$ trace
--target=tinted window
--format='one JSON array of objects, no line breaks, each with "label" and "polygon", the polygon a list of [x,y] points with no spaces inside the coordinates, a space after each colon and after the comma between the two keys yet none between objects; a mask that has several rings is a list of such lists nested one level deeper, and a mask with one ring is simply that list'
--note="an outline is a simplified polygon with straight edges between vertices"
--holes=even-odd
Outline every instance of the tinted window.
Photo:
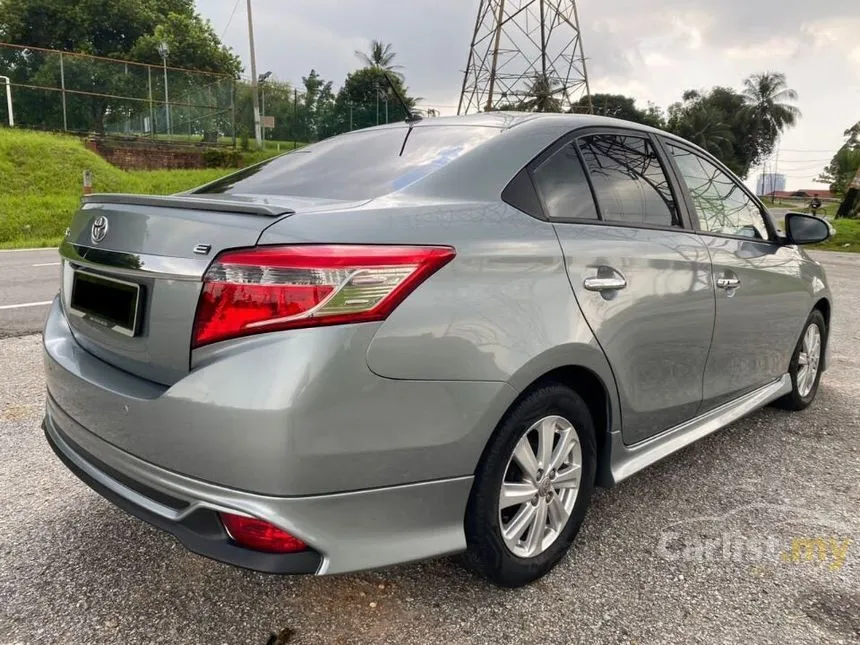
[{"label": "tinted window", "polygon": [[588,183],[574,144],[570,142],[537,167],[533,175],[536,187],[544,203],[547,214],[551,219],[567,218],[586,219],[597,219],[597,212]]},{"label": "tinted window", "polygon": [[767,239],[769,234],[760,210],[756,204],[734,179],[706,159],[677,146],[668,143],[668,149],[673,156],[679,168],[680,173],[689,190],[700,229],[704,231],[715,233]]},{"label": "tinted window", "polygon": [[404,127],[356,132],[326,140],[276,158],[263,164],[240,171],[198,191],[202,193],[234,193],[284,195],[352,200],[373,198],[399,190],[440,168],[500,132],[499,128],[489,127],[429,125],[411,128]]},{"label": "tinted window", "polygon": [[656,226],[681,226],[677,208],[665,173],[654,149],[649,140],[635,136],[600,134],[579,138],[579,145],[594,188],[601,215],[604,220],[622,222],[632,225],[642,224]]}]

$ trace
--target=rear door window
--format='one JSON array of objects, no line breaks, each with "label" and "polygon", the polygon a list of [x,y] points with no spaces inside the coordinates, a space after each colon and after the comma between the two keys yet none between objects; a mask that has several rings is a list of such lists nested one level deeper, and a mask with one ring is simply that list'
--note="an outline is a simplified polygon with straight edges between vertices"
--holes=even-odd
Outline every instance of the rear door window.
[{"label": "rear door window", "polygon": [[200,189],[196,193],[255,194],[354,200],[375,198],[404,188],[442,167],[501,132],[498,127],[478,126],[445,126],[424,125],[413,128],[401,127],[356,132],[332,138],[286,154],[264,163],[233,174]]},{"label": "rear door window", "polygon": [[682,227],[679,212],[666,174],[651,141],[645,137],[622,134],[596,134],[581,137],[578,141],[580,150],[589,174],[603,221],[621,223],[633,226]]}]

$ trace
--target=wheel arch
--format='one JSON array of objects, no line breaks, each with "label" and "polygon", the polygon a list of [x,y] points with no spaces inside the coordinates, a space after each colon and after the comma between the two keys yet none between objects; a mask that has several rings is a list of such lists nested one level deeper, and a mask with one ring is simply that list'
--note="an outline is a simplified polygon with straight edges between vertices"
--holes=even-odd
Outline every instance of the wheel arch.
[{"label": "wheel arch", "polygon": [[828,368],[829,358],[829,352],[827,351],[829,347],[829,340],[831,325],[831,318],[832,308],[830,300],[825,297],[821,297],[815,304],[813,308],[821,313],[824,319],[826,328],[823,341],[824,343],[824,350],[822,353],[822,372]]},{"label": "wheel arch", "polygon": [[506,410],[505,415],[519,401],[535,389],[549,383],[559,383],[575,391],[582,397],[589,409],[595,426],[598,465],[597,470],[597,485],[608,487],[613,484],[610,471],[611,433],[620,431],[621,419],[617,388],[611,368],[601,349],[592,345],[576,345],[555,348],[524,366],[509,382],[518,395]]}]

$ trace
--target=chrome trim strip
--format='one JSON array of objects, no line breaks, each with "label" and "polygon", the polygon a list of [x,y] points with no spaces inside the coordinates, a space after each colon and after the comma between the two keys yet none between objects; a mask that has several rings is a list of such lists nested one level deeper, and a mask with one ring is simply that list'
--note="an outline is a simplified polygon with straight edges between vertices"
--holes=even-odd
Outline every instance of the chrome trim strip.
[{"label": "chrome trim strip", "polygon": [[706,413],[650,438],[630,446],[625,445],[620,431],[612,434],[611,474],[615,483],[622,481],[637,472],[675,452],[722,428],[791,391],[792,386],[790,376],[786,373],[780,379]]},{"label": "chrome trim strip", "polygon": [[122,275],[136,278],[152,277],[194,281],[201,280],[211,261],[209,258],[182,258],[107,250],[63,241],[59,249],[60,255],[73,264],[94,269],[110,269],[112,274]]}]

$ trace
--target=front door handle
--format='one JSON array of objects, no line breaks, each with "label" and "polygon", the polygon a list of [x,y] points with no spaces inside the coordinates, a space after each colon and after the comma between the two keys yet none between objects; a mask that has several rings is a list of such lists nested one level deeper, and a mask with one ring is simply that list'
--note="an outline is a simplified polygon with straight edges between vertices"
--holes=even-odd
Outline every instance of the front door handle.
[{"label": "front door handle", "polygon": [[586,290],[593,291],[613,291],[623,289],[627,286],[627,282],[625,278],[620,276],[616,276],[612,277],[589,277],[584,280],[583,285]]},{"label": "front door handle", "polygon": [[716,286],[721,289],[734,289],[740,287],[740,280],[737,278],[732,278],[725,277],[716,279]]}]

